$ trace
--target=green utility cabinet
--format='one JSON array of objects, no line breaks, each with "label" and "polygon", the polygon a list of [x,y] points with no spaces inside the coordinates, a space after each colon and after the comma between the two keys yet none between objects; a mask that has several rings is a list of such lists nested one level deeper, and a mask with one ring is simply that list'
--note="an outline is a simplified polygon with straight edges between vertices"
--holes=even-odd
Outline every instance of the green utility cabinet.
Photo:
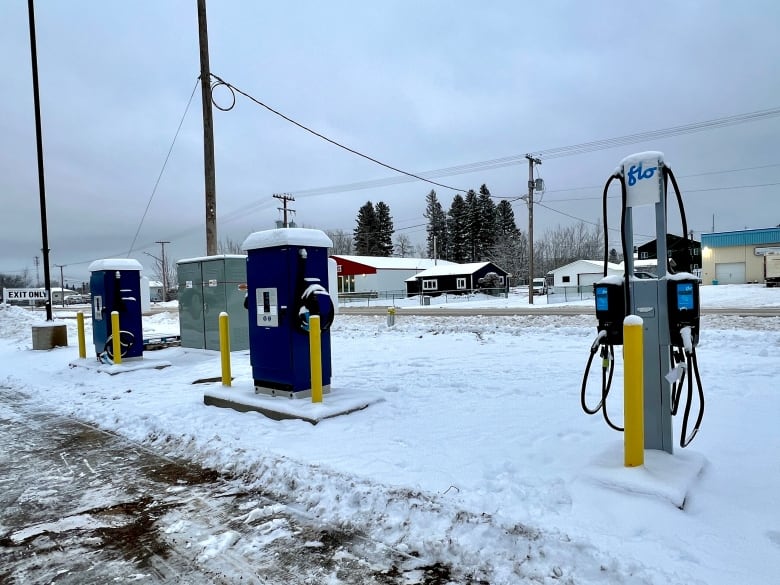
[{"label": "green utility cabinet", "polygon": [[245,350],[249,348],[249,331],[247,311],[244,305],[246,294],[246,255],[217,255],[177,261],[179,313],[181,346],[190,348],[214,350],[220,350],[219,329],[219,316],[223,311],[229,314],[230,351]]}]

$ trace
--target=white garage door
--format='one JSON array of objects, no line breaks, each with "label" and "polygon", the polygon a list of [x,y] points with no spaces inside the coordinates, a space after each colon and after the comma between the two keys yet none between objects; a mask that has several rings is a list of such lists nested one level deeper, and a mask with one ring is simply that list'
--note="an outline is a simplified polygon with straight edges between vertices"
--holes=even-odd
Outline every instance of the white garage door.
[{"label": "white garage door", "polygon": [[746,273],[745,262],[740,263],[716,263],[715,267],[716,277],[719,284],[742,284],[746,282]]}]

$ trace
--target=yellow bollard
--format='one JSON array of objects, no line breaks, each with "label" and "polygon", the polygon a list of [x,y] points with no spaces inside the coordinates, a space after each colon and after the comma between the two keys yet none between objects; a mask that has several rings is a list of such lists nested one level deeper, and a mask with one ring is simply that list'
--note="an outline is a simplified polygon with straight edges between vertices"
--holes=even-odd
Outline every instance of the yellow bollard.
[{"label": "yellow bollard", "polygon": [[119,315],[118,311],[112,311],[111,316],[112,339],[113,345],[113,364],[122,364],[121,349],[121,343],[120,336],[121,334],[119,320]]},{"label": "yellow bollard", "polygon": [[323,400],[322,375],[321,340],[320,315],[309,315],[310,364],[311,378],[311,397],[313,403],[321,403]]},{"label": "yellow bollard", "polygon": [[644,411],[643,388],[643,318],[634,315],[630,315],[625,318],[623,323],[624,369],[624,433],[625,467],[643,466],[644,462]]},{"label": "yellow bollard", "polygon": [[85,329],[84,328],[84,314],[80,310],[77,314],[78,345],[79,347],[79,356],[82,360],[86,358]]},{"label": "yellow bollard", "polygon": [[230,388],[232,381],[231,371],[230,350],[229,323],[229,315],[225,312],[221,312],[219,316],[219,330],[222,372],[222,385]]}]

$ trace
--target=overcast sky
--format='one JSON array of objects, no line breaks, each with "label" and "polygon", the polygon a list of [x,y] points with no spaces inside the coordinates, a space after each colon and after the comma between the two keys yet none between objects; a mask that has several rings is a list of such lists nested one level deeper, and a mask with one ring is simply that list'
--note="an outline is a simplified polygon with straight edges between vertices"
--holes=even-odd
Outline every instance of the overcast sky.
[{"label": "overcast sky", "polygon": [[[370,156],[409,172],[424,172],[780,107],[780,3],[771,0],[740,3],[671,1],[627,6],[625,2],[472,2],[397,0],[390,2],[270,2],[211,0],[207,5],[212,72],[297,121]],[[140,223],[200,71],[196,0],[118,2],[37,0],[36,23],[52,276],[58,280],[61,263],[67,280],[87,280],[92,259],[130,256],[151,269],[161,240],[170,240],[165,252],[176,259],[206,255],[201,94],[196,92],[144,222]],[[274,193],[292,192],[298,226],[353,231],[358,208],[368,200],[389,204],[397,233],[407,233],[415,243],[424,241],[424,197],[433,187],[447,210],[455,191],[417,181],[350,191],[342,186],[399,176],[315,137],[239,96],[231,112],[214,111],[217,191],[218,239],[242,242],[250,232],[272,228],[280,215]],[[548,188],[534,214],[537,239],[548,229],[601,218],[601,188],[622,157],[643,150],[662,150],[681,183],[689,226],[695,233],[780,225],[780,115],[739,125],[547,160],[538,169]],[[0,125],[0,273],[35,272],[34,258],[42,253],[27,2],[7,0],[0,3],[0,50],[3,66]],[[517,164],[435,179],[461,190],[487,185],[494,196],[516,196],[525,193],[528,169],[524,159]],[[652,218],[638,214],[635,239],[641,243],[655,236]],[[527,205],[519,200],[513,205],[518,226],[527,231]],[[677,206],[669,202],[670,230],[679,233]],[[224,88],[215,92],[217,103],[226,107],[232,99]],[[610,225],[619,225],[618,206],[612,202]],[[610,244],[619,248],[619,232],[611,233]]]}]

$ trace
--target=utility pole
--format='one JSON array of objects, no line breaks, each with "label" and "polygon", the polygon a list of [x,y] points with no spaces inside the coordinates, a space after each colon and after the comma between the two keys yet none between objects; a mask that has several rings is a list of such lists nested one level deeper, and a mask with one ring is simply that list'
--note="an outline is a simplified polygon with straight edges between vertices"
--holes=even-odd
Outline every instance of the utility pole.
[{"label": "utility pole", "polygon": [[[282,194],[273,194],[273,197],[282,200],[283,204],[283,207],[278,209],[283,212],[283,228],[289,228],[288,219],[288,209],[287,205],[288,201],[295,201],[294,197],[286,193]],[[290,209],[290,213],[294,213],[294,211]]]},{"label": "utility pole", "polygon": [[60,268],[60,273],[61,277],[60,281],[61,289],[61,303],[62,307],[65,307],[65,303],[64,298],[65,297],[64,290],[65,289],[64,284],[64,280],[63,269],[65,265],[57,264],[54,265]]},{"label": "utility pole", "polygon": [[44,285],[48,297],[45,303],[47,321],[53,321],[51,301],[51,293],[49,263],[49,251],[47,225],[43,154],[42,135],[37,58],[37,49],[33,0],[28,0],[29,31],[30,37],[33,90],[36,130],[37,160],[39,184],[40,213],[41,217],[42,247],[44,270]]},{"label": "utility pole", "polygon": [[165,244],[172,243],[169,241],[156,241],[155,243],[161,244],[161,268],[163,291],[163,302],[167,302],[167,267],[165,253]]},{"label": "utility pole", "polygon": [[529,215],[528,241],[529,259],[529,276],[528,280],[529,294],[529,304],[533,304],[534,300],[533,282],[534,274],[533,222],[533,200],[535,187],[534,174],[534,164],[542,165],[541,160],[533,157],[527,153],[525,157],[529,163],[528,191],[527,200]]},{"label": "utility pole", "polygon": [[206,251],[209,256],[217,254],[216,196],[214,143],[211,86],[209,61],[208,38],[205,0],[197,0],[199,35],[202,100],[204,143],[205,204],[206,218]]}]

